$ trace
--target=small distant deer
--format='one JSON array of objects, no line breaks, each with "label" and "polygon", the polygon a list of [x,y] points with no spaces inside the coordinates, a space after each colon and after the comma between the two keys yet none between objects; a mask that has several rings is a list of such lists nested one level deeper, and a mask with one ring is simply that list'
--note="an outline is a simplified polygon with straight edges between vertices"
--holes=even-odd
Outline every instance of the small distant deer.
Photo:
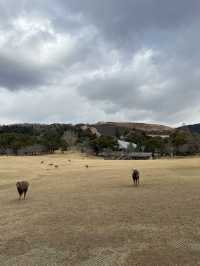
[{"label": "small distant deer", "polygon": [[139,170],[135,169],[133,169],[132,178],[135,186],[136,184],[136,186],[139,185],[139,179],[140,175]]},{"label": "small distant deer", "polygon": [[21,200],[21,197],[24,193],[24,199],[25,201],[27,190],[28,192],[29,184],[27,181],[18,181],[16,184],[17,189],[19,194],[19,200]]}]

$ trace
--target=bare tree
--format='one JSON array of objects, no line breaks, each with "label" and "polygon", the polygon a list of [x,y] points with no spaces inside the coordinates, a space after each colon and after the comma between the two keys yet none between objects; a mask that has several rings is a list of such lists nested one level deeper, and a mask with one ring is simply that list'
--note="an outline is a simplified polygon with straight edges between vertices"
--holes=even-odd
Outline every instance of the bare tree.
[{"label": "bare tree", "polygon": [[63,142],[65,143],[67,147],[71,147],[75,146],[78,140],[78,136],[74,131],[70,130],[66,131],[65,131],[62,137]]}]

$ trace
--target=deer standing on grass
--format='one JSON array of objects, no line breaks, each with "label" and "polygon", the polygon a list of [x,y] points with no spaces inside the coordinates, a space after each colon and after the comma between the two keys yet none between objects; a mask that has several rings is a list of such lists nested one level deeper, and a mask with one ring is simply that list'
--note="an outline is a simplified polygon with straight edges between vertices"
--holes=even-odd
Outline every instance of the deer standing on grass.
[{"label": "deer standing on grass", "polygon": [[29,184],[27,181],[18,181],[16,184],[17,189],[19,194],[19,200],[21,200],[21,197],[24,193],[24,199],[25,201],[27,190],[28,192]]},{"label": "deer standing on grass", "polygon": [[135,169],[133,169],[132,178],[135,186],[136,184],[136,186],[139,185],[139,179],[140,175],[139,170]]}]

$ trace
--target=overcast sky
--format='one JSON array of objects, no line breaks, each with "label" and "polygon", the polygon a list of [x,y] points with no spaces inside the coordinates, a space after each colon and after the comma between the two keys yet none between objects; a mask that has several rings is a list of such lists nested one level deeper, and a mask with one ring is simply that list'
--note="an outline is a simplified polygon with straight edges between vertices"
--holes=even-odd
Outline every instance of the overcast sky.
[{"label": "overcast sky", "polygon": [[54,122],[64,122],[127,121],[162,123],[172,125],[179,125],[183,123],[195,123],[200,122],[200,6],[200,0],[67,0],[0,0],[0,123],[33,122],[49,123]]}]

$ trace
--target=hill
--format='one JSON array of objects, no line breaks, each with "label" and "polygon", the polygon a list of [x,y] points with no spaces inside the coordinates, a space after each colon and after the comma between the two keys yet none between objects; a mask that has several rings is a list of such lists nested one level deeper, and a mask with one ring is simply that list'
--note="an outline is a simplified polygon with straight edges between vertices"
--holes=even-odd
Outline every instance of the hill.
[{"label": "hill", "polygon": [[158,135],[170,135],[175,129],[171,127],[163,125],[157,124],[140,123],[120,122],[98,122],[98,123],[91,125],[94,127],[103,135],[115,136],[116,134],[120,134],[124,132],[125,131],[138,131],[143,132],[147,134]]},{"label": "hill", "polygon": [[[104,151],[121,151],[118,140],[120,139],[129,143],[134,143],[136,147],[134,151],[141,152],[145,152],[160,153],[162,156],[174,154],[178,155],[179,154],[196,154],[200,152],[200,125],[185,126],[181,128],[173,128],[168,126],[157,124],[140,123],[120,122],[100,122],[93,124],[78,124],[74,125],[70,124],[22,124],[8,125],[0,126],[0,154],[13,155],[35,155],[53,153],[57,150],[59,150],[63,152],[75,148],[85,153],[99,155]],[[131,152],[130,149],[126,149],[126,152]]]},{"label": "hill", "polygon": [[193,133],[197,133],[200,134],[200,123],[191,125],[186,125],[178,128],[185,131],[188,131],[193,134]]},{"label": "hill", "polygon": [[[20,132],[21,133],[32,133],[37,134],[43,132],[47,130],[58,129],[65,129],[63,130],[78,128],[86,126],[90,128],[96,128],[99,132],[99,133],[103,135],[116,136],[117,131],[118,132],[120,133],[126,131],[140,131],[145,133],[148,134],[167,135],[172,133],[175,129],[171,127],[163,125],[157,124],[140,123],[122,122],[98,122],[94,124],[78,124],[74,125],[70,124],[56,123],[48,125],[49,124],[33,124],[29,123],[19,124],[4,125],[0,125],[0,133],[5,133],[3,132],[10,133],[16,133]],[[200,133],[200,129],[199,127],[199,131]]]}]

